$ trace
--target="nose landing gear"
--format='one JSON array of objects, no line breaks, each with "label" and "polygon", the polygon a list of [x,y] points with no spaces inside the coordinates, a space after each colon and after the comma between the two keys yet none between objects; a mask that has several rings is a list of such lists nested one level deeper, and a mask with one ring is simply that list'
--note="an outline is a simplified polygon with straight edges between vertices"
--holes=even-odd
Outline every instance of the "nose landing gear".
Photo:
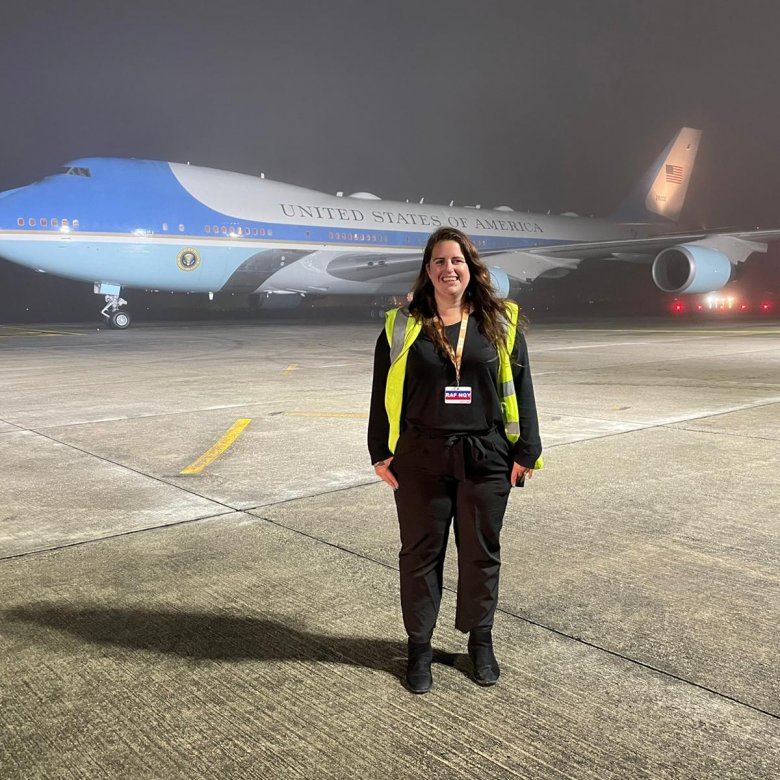
[{"label": "nose landing gear", "polygon": [[127,301],[118,295],[107,294],[105,297],[106,305],[100,312],[107,320],[109,327],[115,329],[124,329],[128,328],[131,322],[131,318],[128,312],[121,310],[121,307],[127,304]]}]

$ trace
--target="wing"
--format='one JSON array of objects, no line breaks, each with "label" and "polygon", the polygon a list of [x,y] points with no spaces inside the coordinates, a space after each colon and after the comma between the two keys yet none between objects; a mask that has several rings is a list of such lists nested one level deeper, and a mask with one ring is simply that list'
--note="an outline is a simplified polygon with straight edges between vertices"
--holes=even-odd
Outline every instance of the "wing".
[{"label": "wing", "polygon": [[407,278],[412,282],[419,271],[422,260],[422,250],[413,253],[385,254],[380,252],[372,253],[355,253],[349,252],[341,253],[327,264],[327,271],[333,276],[343,280],[361,282],[394,280],[403,280]]},{"label": "wing", "polygon": [[780,239],[780,229],[757,229],[746,231],[723,230],[671,233],[643,238],[578,242],[528,249],[521,251],[552,258],[556,257],[578,259],[617,257],[624,255],[653,256],[664,249],[684,244],[694,243],[714,247],[732,245],[736,242],[746,242],[746,248],[750,247],[750,253],[757,251],[766,251],[765,243]]},{"label": "wing", "polygon": [[[735,230],[693,231],[670,233],[649,237],[581,242],[562,242],[558,245],[482,251],[481,256],[488,265],[499,268],[514,281],[529,284],[539,277],[551,278],[566,275],[586,259],[603,258],[636,263],[649,263],[663,250],[685,245],[709,248],[722,254],[733,264],[744,262],[753,252],[766,252],[768,242],[780,240],[780,229],[757,229],[744,231]],[[423,251],[384,253],[380,251],[373,252],[339,252],[327,265],[327,272],[336,278],[356,282],[412,283],[419,269]]]}]

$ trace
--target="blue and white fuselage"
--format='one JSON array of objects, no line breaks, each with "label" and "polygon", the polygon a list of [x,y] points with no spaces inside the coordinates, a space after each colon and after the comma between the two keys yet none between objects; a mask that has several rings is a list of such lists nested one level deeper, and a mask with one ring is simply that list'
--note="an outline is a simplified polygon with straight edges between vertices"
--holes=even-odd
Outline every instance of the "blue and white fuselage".
[{"label": "blue and white fuselage", "polygon": [[[503,208],[493,210],[386,201],[365,193],[341,197],[252,176],[177,163],[103,158],[73,160],[58,174],[31,185],[0,194],[0,255],[11,261],[44,272],[94,283],[96,291],[118,297],[121,288],[142,288],[168,291],[325,294],[406,295],[418,273],[424,245],[431,232],[441,226],[455,226],[470,235],[492,272],[495,283],[505,295],[513,284],[529,283],[543,274],[560,275],[575,267],[583,257],[614,255],[629,258],[667,254],[667,265],[690,265],[692,283],[697,271],[716,272],[717,287],[724,285],[735,259],[720,246],[707,245],[703,235],[662,235],[659,222],[602,220],[528,214]],[[655,164],[638,196],[643,216],[676,218],[682,205],[698,143],[698,131],[683,129]]]},{"label": "blue and white fuselage", "polygon": [[[609,222],[576,219],[576,232],[566,218],[384,201],[365,196],[339,197],[257,177],[174,163],[117,159],[83,159],[71,161],[60,174],[11,192],[0,200],[1,253],[12,261],[43,271],[85,281],[100,281],[130,287],[199,292],[239,289],[249,292],[282,291],[397,295],[406,293],[417,271],[426,239],[437,226],[452,225],[469,232],[485,255],[558,245],[563,241],[630,237],[629,229]],[[551,266],[541,261],[534,267],[512,268],[512,277],[533,279]],[[376,263],[403,256],[413,262],[389,275]],[[186,249],[196,250],[195,262],[181,264],[179,254]],[[364,256],[366,273],[360,274],[352,260]]]}]

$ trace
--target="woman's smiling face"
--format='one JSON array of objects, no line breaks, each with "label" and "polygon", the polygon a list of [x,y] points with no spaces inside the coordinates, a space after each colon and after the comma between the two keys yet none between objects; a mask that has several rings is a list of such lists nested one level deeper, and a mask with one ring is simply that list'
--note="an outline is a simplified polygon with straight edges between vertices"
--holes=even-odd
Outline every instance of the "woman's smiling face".
[{"label": "woman's smiling face", "polygon": [[448,298],[462,298],[470,281],[470,271],[462,250],[457,241],[447,240],[435,243],[427,271],[437,295]]}]

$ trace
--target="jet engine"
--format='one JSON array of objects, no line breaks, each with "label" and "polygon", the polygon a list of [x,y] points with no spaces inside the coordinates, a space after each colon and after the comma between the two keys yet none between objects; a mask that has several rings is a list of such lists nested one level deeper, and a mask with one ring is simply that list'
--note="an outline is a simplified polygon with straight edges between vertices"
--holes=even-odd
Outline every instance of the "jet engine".
[{"label": "jet engine", "polygon": [[490,266],[489,268],[492,284],[501,298],[507,298],[510,290],[510,283],[509,278],[505,271],[499,267],[495,266]]},{"label": "jet engine", "polygon": [[713,292],[725,286],[731,278],[733,266],[728,256],[718,250],[692,244],[686,244],[665,249],[656,256],[652,266],[652,278],[657,287],[665,292],[681,294],[696,294]]}]

